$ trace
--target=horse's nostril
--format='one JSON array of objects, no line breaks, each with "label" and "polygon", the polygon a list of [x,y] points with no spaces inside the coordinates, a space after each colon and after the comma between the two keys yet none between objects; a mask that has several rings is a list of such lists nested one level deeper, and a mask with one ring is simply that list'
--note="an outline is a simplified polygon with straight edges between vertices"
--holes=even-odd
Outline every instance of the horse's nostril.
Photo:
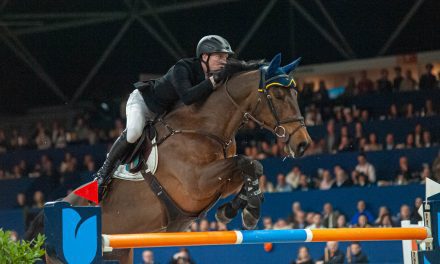
[{"label": "horse's nostril", "polygon": [[304,141],[299,144],[297,149],[299,150],[297,151],[300,157],[301,156],[302,156],[308,147],[309,145],[310,144],[306,141]]}]

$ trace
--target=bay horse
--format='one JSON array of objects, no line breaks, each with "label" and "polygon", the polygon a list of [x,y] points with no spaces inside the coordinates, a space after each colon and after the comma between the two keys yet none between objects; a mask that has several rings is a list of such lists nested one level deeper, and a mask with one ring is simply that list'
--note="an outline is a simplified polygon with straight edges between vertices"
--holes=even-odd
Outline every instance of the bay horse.
[{"label": "bay horse", "polygon": [[[257,70],[239,73],[215,90],[205,102],[189,106],[179,106],[154,125],[159,139],[165,139],[158,147],[159,159],[156,174],[156,190],[152,190],[151,185],[144,181],[135,182],[116,179],[111,180],[107,194],[100,203],[102,211],[102,234],[127,234],[132,233],[185,231],[200,214],[205,212],[219,199],[240,192],[232,201],[220,207],[216,216],[219,221],[228,222],[242,209],[243,224],[247,228],[254,228],[260,216],[261,195],[258,188],[258,178],[262,173],[262,167],[260,163],[244,156],[236,156],[236,145],[234,137],[240,127],[250,119],[284,140],[286,152],[294,156],[301,156],[311,141],[298,106],[295,82],[289,74],[295,69],[299,60],[285,66],[280,66],[281,54],[277,54],[269,64]],[[103,256],[107,259],[118,260],[122,263],[132,263],[133,249],[122,249]],[[74,205],[87,205],[88,201],[72,193],[63,199]],[[167,194],[168,198],[166,202],[159,197],[157,189]],[[57,259],[45,258],[52,263],[57,263]],[[174,203],[174,212],[170,211],[170,203]],[[257,186],[257,190],[251,188]]]}]

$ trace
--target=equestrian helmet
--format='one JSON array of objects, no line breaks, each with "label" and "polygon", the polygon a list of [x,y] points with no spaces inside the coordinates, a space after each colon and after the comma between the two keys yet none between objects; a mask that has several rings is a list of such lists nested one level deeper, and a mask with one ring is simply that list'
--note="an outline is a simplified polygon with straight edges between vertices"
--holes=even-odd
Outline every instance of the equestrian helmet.
[{"label": "equestrian helmet", "polygon": [[209,36],[204,36],[199,42],[197,46],[196,52],[196,56],[199,58],[203,53],[205,53],[209,54],[218,52],[227,53],[232,56],[234,53],[228,41],[222,37],[217,35],[207,35]]}]

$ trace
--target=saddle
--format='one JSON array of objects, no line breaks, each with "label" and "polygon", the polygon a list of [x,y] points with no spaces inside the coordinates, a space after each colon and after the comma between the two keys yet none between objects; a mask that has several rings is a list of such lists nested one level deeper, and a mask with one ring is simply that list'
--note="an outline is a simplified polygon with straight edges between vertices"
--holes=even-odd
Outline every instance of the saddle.
[{"label": "saddle", "polygon": [[147,162],[148,158],[151,153],[153,146],[151,142],[155,137],[157,133],[154,127],[152,122],[148,122],[144,129],[142,134],[135,147],[132,152],[127,153],[127,154],[122,160],[121,164],[126,164],[127,170],[131,173],[135,173],[139,172],[142,168],[142,164]]}]

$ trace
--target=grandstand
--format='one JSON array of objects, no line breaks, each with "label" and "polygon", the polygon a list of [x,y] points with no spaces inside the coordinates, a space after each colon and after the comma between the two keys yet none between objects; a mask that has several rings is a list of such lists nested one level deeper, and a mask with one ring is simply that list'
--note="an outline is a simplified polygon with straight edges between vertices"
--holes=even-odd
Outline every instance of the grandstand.
[{"label": "grandstand", "polygon": [[[369,227],[400,226],[400,220],[419,221],[418,209],[424,196],[424,185],[427,178],[440,182],[440,38],[438,31],[440,3],[434,0],[402,1],[316,1],[294,0],[276,1],[232,0],[190,1],[178,0],[167,3],[157,0],[96,2],[84,1],[30,1],[5,1],[0,4],[0,56],[2,63],[0,78],[0,228],[16,231],[19,239],[45,202],[63,197],[79,186],[90,181],[103,162],[111,145],[125,128],[125,105],[133,83],[159,77],[180,58],[193,56],[198,39],[207,34],[219,34],[229,39],[239,58],[246,60],[264,58],[269,59],[281,51],[286,61],[301,56],[303,61],[295,73],[300,107],[313,142],[303,157],[294,159],[284,152],[284,143],[251,121],[236,134],[238,152],[261,161],[264,166],[260,187],[266,197],[258,229]],[[269,253],[260,245],[188,248],[194,263],[296,263],[301,244],[282,244]],[[361,243],[362,251],[372,263],[402,263],[401,242]],[[242,229],[240,219],[236,219],[226,226],[214,220],[215,207],[206,217],[194,223],[188,231],[229,230]],[[182,253],[179,248],[151,249],[157,262],[165,263]],[[314,261],[323,257],[325,244],[306,245]],[[143,256],[151,253],[140,249],[135,251],[135,263],[142,263]],[[349,243],[339,243],[339,253],[350,256]],[[226,252],[229,258],[218,258]]]}]

